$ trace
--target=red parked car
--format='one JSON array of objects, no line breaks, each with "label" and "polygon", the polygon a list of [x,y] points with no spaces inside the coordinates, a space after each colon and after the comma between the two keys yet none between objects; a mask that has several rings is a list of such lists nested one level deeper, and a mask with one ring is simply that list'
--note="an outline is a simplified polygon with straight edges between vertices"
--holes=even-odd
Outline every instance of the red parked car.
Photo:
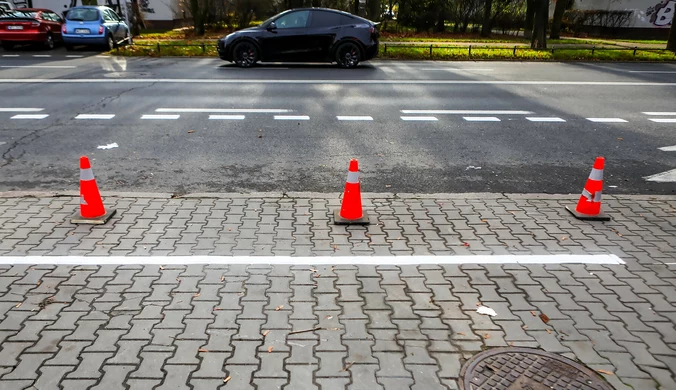
[{"label": "red parked car", "polygon": [[11,50],[16,44],[39,44],[48,49],[54,48],[56,42],[62,42],[61,32],[63,20],[60,16],[51,10],[41,9],[22,8],[8,11],[0,16],[0,41],[5,50]]}]

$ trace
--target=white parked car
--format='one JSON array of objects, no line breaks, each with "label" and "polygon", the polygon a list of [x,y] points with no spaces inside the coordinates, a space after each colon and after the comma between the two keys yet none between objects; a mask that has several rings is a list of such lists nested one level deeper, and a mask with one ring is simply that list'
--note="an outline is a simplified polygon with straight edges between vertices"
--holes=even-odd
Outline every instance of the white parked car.
[{"label": "white parked car", "polygon": [[8,11],[12,10],[16,8],[13,2],[11,1],[0,1],[0,14],[5,12]]}]

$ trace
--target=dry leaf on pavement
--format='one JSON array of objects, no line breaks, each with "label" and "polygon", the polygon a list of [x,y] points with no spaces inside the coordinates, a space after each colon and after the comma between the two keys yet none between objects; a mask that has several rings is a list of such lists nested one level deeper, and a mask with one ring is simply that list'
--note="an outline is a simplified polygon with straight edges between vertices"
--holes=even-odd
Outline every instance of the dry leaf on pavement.
[{"label": "dry leaf on pavement", "polygon": [[550,320],[548,316],[546,314],[542,313],[539,316],[543,323],[547,324]]},{"label": "dry leaf on pavement", "polygon": [[283,305],[279,305],[275,310],[277,311],[281,310],[284,306]]},{"label": "dry leaf on pavement", "polygon": [[231,378],[231,376],[229,376],[224,379],[224,383],[227,383]]},{"label": "dry leaf on pavement", "polygon": [[15,307],[15,308],[19,308],[22,304],[22,302],[19,302]]},{"label": "dry leaf on pavement", "polygon": [[533,316],[537,316],[535,312],[534,311],[530,311],[530,312],[532,315]]},{"label": "dry leaf on pavement", "polygon": [[267,352],[270,353],[273,351],[273,346],[269,346],[271,347],[268,347]]},{"label": "dry leaf on pavement", "polygon": [[267,330],[263,332],[263,335],[264,337],[268,335],[270,331],[271,330]]},{"label": "dry leaf on pavement", "polygon": [[194,130],[188,130],[188,133],[193,133],[196,131]]},{"label": "dry leaf on pavement", "polygon": [[603,374],[610,375],[614,375],[612,372],[600,369],[597,369],[598,372]]},{"label": "dry leaf on pavement", "polygon": [[207,349],[201,348],[197,350],[199,351],[198,352],[202,353],[206,353],[209,352]]}]

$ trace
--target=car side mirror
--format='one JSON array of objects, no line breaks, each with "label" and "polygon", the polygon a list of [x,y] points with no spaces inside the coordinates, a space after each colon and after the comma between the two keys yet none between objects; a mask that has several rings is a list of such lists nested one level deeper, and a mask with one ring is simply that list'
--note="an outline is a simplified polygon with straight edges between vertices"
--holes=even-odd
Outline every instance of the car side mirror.
[{"label": "car side mirror", "polygon": [[267,30],[269,31],[276,30],[277,28],[277,27],[275,22],[272,22],[268,25]]}]

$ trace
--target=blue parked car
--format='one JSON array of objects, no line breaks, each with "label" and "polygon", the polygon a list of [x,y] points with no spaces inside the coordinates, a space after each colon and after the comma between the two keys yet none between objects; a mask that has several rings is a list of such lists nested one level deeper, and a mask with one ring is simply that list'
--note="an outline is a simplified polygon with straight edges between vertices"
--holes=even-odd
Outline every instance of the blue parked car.
[{"label": "blue parked car", "polygon": [[64,44],[67,50],[71,50],[76,45],[100,45],[105,46],[108,50],[112,50],[121,43],[126,43],[131,44],[132,40],[129,28],[125,22],[118,14],[108,7],[102,6],[81,6],[68,9],[62,29],[62,35]]}]

